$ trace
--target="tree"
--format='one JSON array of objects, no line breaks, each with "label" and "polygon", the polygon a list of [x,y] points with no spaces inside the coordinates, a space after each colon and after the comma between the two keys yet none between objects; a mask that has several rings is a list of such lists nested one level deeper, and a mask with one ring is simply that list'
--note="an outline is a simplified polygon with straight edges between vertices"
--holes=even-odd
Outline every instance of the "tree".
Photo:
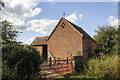
[{"label": "tree", "polygon": [[114,38],[116,43],[114,47],[114,52],[120,54],[120,27],[119,25],[117,29],[116,32],[117,30],[116,37]]},{"label": "tree", "polygon": [[5,5],[5,3],[1,0],[0,1],[0,11]]},{"label": "tree", "polygon": [[17,80],[15,79],[21,80],[26,79],[24,80],[29,80],[35,78],[35,75],[40,72],[40,67],[39,67],[42,62],[42,60],[39,54],[33,46],[27,45],[23,45],[19,44],[16,40],[16,36],[17,37],[19,32],[13,28],[12,24],[6,20],[1,22],[2,33],[2,59],[3,63],[2,68],[2,79],[13,80]]},{"label": "tree", "polygon": [[114,27],[110,26],[106,26],[108,25],[102,27],[98,27],[98,30],[94,31],[98,34],[93,36],[95,37],[94,38],[97,42],[96,50],[102,51],[102,52],[106,54],[107,53],[112,53],[113,51],[113,49],[116,43],[115,39],[116,35],[117,35],[116,30]]},{"label": "tree", "polygon": [[118,26],[117,33],[118,34],[117,38],[118,50],[119,55],[120,53],[120,26]]},{"label": "tree", "polygon": [[13,25],[9,22],[5,20],[0,23],[1,25],[0,26],[2,29],[2,44],[4,44],[15,43],[16,39],[16,37],[17,37],[19,32],[13,28]]}]

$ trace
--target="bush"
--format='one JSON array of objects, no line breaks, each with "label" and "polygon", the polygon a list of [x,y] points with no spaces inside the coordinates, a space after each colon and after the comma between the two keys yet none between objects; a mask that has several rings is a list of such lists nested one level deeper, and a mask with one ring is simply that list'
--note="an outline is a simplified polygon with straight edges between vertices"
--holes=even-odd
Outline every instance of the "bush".
[{"label": "bush", "polygon": [[[76,75],[70,77],[72,78],[118,78],[120,71],[120,69],[119,69],[118,68],[118,55],[116,54],[112,54],[114,55],[104,55],[100,57],[95,57],[95,58],[90,60],[87,65],[89,67],[84,66],[84,70],[82,73],[78,73],[80,74],[76,76]],[[119,72],[118,74],[118,69],[119,71]]]},{"label": "bush", "polygon": [[86,66],[87,68],[87,64],[83,62],[78,62],[80,63],[76,63],[75,66],[75,71],[78,73],[83,73],[85,69]]},{"label": "bush", "polygon": [[93,59],[89,61],[88,66],[89,64],[89,69],[87,71],[87,75],[89,75],[93,77],[97,77],[100,78],[98,77],[103,78],[117,78],[118,76],[118,66],[117,68],[118,64],[118,57],[115,53],[114,55],[105,55],[99,58]]},{"label": "bush", "polygon": [[9,44],[5,45],[4,45],[2,49],[2,56],[3,60],[2,71],[2,79],[9,79],[7,80],[12,79],[12,80],[16,79],[21,80],[26,79],[24,80],[28,79],[32,79],[36,77],[35,76],[38,72],[39,74],[40,69],[39,67],[42,62],[41,58],[38,52],[31,46],[25,45],[27,46],[22,45],[14,44],[7,45]]}]

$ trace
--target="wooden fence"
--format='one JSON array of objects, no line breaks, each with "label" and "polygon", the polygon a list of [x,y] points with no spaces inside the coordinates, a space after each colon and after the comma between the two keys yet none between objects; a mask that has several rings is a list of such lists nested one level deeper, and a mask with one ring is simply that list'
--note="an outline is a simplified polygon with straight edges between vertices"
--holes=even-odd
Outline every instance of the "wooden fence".
[{"label": "wooden fence", "polygon": [[73,59],[68,59],[68,58],[64,60],[61,59],[57,60],[51,60],[51,59],[47,62],[46,63],[46,64],[40,66],[41,70],[42,77],[45,78],[54,78],[68,74],[69,74],[74,71],[74,63]]}]

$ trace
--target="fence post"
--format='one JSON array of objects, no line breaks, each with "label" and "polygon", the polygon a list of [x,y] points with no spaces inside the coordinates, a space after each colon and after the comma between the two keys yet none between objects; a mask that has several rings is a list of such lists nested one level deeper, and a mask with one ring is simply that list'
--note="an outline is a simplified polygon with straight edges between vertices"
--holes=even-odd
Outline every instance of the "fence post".
[{"label": "fence post", "polygon": [[54,64],[56,64],[56,57],[54,60]]},{"label": "fence post", "polygon": [[73,59],[71,57],[71,73],[73,70]]},{"label": "fence post", "polygon": [[68,63],[68,56],[67,58],[67,65]]},{"label": "fence post", "polygon": [[50,56],[49,61],[49,67],[51,70],[52,64],[52,58]]}]

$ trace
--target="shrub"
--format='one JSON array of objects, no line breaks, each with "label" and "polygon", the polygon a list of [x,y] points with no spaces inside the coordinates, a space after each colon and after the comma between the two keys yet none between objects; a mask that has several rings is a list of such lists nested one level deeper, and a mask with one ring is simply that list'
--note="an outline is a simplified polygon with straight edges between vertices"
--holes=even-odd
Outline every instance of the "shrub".
[{"label": "shrub", "polygon": [[118,66],[117,68],[118,64],[118,56],[114,54],[115,55],[105,55],[101,57],[93,59],[90,60],[88,64],[89,68],[87,71],[87,75],[89,75],[93,77],[104,78],[117,78],[118,76]]},{"label": "shrub", "polygon": [[87,64],[82,62],[78,62],[80,63],[76,63],[75,67],[75,71],[78,73],[83,73],[85,69],[86,66],[87,68]]},{"label": "shrub", "polygon": [[93,59],[89,60],[87,66],[84,66],[84,70],[82,73],[78,73],[80,74],[76,76],[71,76],[71,78],[118,78],[119,77],[120,69],[118,69],[118,55],[116,54],[112,54],[114,55],[104,55],[100,57],[96,57]]},{"label": "shrub", "polygon": [[7,45],[9,44],[5,45],[4,45],[2,49],[2,56],[3,60],[2,71],[2,78],[5,79],[17,79],[21,80],[26,79],[31,79],[35,78],[36,73],[39,73],[40,70],[39,67],[42,62],[42,61],[38,52],[31,46],[26,46],[28,45],[24,46],[24,45],[13,44]]}]

